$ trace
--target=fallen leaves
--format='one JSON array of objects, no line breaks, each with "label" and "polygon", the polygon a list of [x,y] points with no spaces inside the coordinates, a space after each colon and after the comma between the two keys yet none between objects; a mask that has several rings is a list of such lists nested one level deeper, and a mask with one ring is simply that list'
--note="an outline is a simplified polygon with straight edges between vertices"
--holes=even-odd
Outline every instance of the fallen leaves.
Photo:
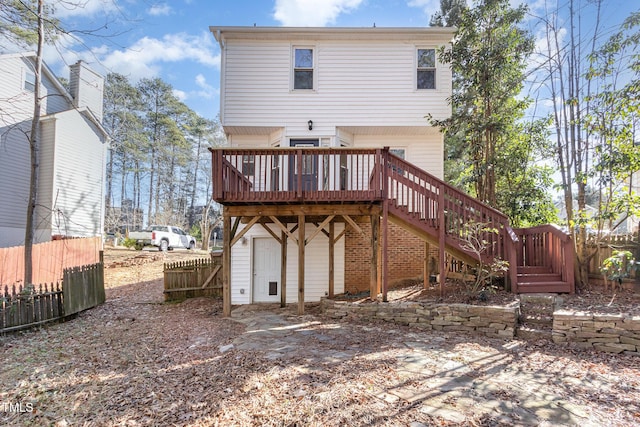
[{"label": "fallen leaves", "polygon": [[[291,314],[290,322],[301,325],[298,330],[282,329],[308,344],[274,360],[261,350],[242,349],[233,342],[245,332],[245,325],[221,317],[221,303],[208,299],[195,299],[173,304],[162,304],[162,259],[127,267],[116,267],[106,270],[108,302],[97,308],[83,313],[71,321],[36,330],[0,338],[0,402],[33,403],[35,412],[21,414],[0,412],[0,425],[33,425],[143,426],[152,425],[200,426],[269,425],[288,426],[377,425],[454,425],[457,417],[446,418],[424,409],[421,398],[411,402],[388,392],[412,391],[425,399],[441,396],[443,402],[461,412],[462,425],[500,425],[501,417],[466,409],[465,400],[446,391],[463,389],[466,384],[454,382],[465,378],[474,383],[503,380],[517,383],[468,392],[477,398],[478,406],[487,395],[503,405],[518,405],[522,389],[543,390],[551,397],[560,397],[582,407],[591,407],[594,420],[607,425],[637,424],[640,411],[640,358],[576,352],[549,344],[505,346],[504,342],[478,337],[417,331],[383,323],[336,322],[325,318],[312,307],[302,320]],[[464,366],[465,372],[452,371],[438,377],[441,368],[449,363]],[[311,351],[327,356],[315,359]]]}]

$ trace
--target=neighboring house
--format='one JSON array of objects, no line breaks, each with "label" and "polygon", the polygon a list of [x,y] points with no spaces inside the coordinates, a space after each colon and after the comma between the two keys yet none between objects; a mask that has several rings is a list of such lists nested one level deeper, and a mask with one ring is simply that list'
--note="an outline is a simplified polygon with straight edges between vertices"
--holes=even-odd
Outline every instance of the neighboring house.
[{"label": "neighboring house", "polygon": [[[104,182],[108,135],[101,125],[103,108],[103,77],[88,68],[86,64],[80,61],[70,67],[69,92],[45,64],[42,69],[42,112],[40,129],[39,168],[35,217],[36,231],[34,244],[62,237],[80,237],[101,236],[104,228]],[[33,116],[35,75],[35,53],[0,55],[0,201],[0,247],[19,246],[24,244],[27,204],[30,185],[30,151],[28,137]]]},{"label": "neighboring house", "polygon": [[[506,250],[511,241],[507,217],[443,183],[443,135],[429,123],[428,116],[442,121],[451,114],[452,74],[449,66],[438,61],[437,50],[450,44],[455,31],[450,28],[323,28],[209,27],[221,47],[221,120],[230,148],[213,150],[213,198],[224,206],[224,307],[228,316],[231,305],[261,302],[297,303],[302,313],[305,303],[343,292],[369,291],[374,298],[381,291],[385,299],[388,281],[426,276],[433,272],[431,258],[435,254],[438,270],[445,272],[445,251],[470,261],[470,255],[460,248],[461,224],[473,220],[494,225],[501,233],[493,241],[490,257],[516,255]],[[515,267],[510,280],[515,283]]]}]

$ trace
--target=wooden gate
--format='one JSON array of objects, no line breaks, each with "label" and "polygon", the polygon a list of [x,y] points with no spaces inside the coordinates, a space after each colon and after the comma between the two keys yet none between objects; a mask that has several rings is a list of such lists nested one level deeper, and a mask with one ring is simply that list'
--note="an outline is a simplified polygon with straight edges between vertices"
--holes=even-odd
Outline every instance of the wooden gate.
[{"label": "wooden gate", "polygon": [[203,297],[211,297],[222,298],[222,253],[212,253],[210,259],[201,259],[164,264],[164,289],[165,301],[180,300],[188,298]]}]

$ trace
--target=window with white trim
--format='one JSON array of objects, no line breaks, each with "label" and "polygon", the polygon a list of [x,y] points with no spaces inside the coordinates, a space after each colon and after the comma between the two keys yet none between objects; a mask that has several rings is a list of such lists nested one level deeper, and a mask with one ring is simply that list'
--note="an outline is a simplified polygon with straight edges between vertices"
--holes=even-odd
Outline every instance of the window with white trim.
[{"label": "window with white trim", "polygon": [[417,89],[436,89],[436,54],[435,49],[417,49]]},{"label": "window with white trim", "polygon": [[293,77],[293,90],[314,90],[314,53],[313,48],[306,47],[297,48],[296,46],[293,53],[294,58]]},{"label": "window with white trim", "polygon": [[24,84],[23,89],[32,92],[36,91],[35,90],[35,81],[36,81],[34,73],[28,70],[25,71],[24,80]]}]

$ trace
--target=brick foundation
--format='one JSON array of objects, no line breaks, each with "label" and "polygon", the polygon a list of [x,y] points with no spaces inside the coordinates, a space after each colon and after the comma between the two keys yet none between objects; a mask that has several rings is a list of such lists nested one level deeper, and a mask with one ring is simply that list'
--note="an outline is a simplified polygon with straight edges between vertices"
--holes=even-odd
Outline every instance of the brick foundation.
[{"label": "brick foundation", "polygon": [[[409,279],[422,279],[424,268],[424,241],[411,233],[396,225],[390,223],[388,231],[388,242],[389,278],[390,286]],[[370,223],[359,224],[365,235],[360,235],[349,226],[345,235],[345,292],[356,293],[369,290],[369,285],[371,258],[371,232]],[[438,248],[431,244],[430,257],[434,258],[437,266]]]}]

